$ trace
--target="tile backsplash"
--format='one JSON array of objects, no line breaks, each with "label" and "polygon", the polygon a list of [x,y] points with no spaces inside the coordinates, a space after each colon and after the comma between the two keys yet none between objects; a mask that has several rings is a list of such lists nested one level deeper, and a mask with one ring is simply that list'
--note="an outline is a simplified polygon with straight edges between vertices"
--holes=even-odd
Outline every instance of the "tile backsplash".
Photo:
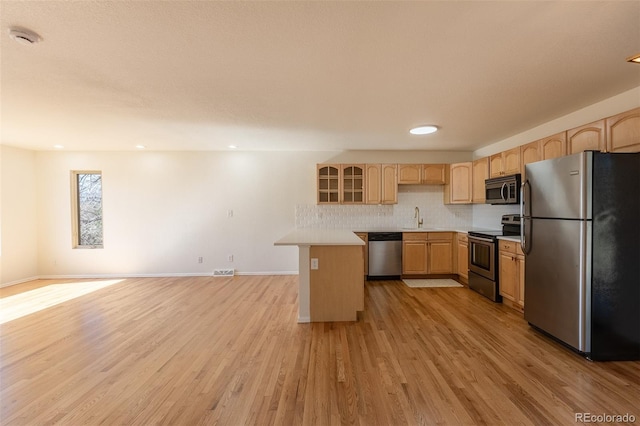
[{"label": "tile backsplash", "polygon": [[395,229],[415,227],[414,217],[415,207],[419,208],[424,228],[466,228],[473,227],[489,229],[500,229],[502,214],[519,214],[520,210],[519,205],[488,205],[484,204],[466,205],[443,205],[443,186],[419,185],[399,186],[398,204],[392,205],[329,205],[301,204],[296,206],[296,228],[344,229],[359,230],[382,229]]},{"label": "tile backsplash", "polygon": [[415,227],[414,220],[415,207],[419,208],[424,228],[465,228],[473,225],[473,209],[471,205],[443,205],[443,186],[419,185],[399,186],[398,204],[392,205],[328,205],[302,204],[296,206],[296,228],[345,229],[359,230],[380,229],[388,228],[393,229],[408,227]]},{"label": "tile backsplash", "polygon": [[501,229],[501,223],[502,215],[509,214],[520,214],[520,205],[500,205],[476,204],[473,207],[473,220],[472,225],[477,228],[496,229]]}]

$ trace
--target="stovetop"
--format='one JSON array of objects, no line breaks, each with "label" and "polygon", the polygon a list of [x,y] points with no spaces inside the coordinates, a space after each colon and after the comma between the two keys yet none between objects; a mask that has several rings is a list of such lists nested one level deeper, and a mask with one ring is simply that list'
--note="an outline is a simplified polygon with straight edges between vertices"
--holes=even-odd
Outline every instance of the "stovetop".
[{"label": "stovetop", "polygon": [[520,235],[520,215],[503,215],[501,223],[502,223],[502,230],[473,231],[467,233],[471,236],[490,238],[494,239],[499,236],[516,236]]}]

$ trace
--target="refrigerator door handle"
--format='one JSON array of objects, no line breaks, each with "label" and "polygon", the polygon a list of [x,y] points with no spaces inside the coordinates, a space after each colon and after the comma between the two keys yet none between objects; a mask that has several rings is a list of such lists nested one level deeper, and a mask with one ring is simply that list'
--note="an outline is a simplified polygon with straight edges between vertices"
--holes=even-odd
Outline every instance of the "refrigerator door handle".
[{"label": "refrigerator door handle", "polygon": [[[526,232],[527,221],[530,220],[529,215],[526,215],[525,206],[526,205],[530,213],[531,210],[530,201],[530,184],[528,180],[522,183],[520,190],[520,204],[521,224],[520,229],[521,243],[521,248],[524,254],[528,254],[530,251],[530,246],[528,243],[530,233]],[[527,192],[527,187],[529,189]]]}]

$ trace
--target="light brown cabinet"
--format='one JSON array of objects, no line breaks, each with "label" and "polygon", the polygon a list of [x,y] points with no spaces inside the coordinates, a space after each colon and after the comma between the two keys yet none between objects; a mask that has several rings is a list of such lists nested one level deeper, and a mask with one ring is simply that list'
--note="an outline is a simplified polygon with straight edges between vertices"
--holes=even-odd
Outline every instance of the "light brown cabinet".
[{"label": "light brown cabinet", "polygon": [[512,302],[513,306],[520,309],[524,304],[524,255],[518,242],[499,240],[499,283],[500,293],[503,298]]},{"label": "light brown cabinet", "polygon": [[317,164],[317,204],[363,204],[365,195],[365,166],[362,164],[357,165],[345,164]]},{"label": "light brown cabinet", "polygon": [[449,232],[416,232],[414,233],[403,233],[403,250],[402,254],[403,270],[403,275],[454,274],[453,265],[453,233]]},{"label": "light brown cabinet", "polygon": [[566,132],[562,132],[540,140],[540,160],[545,160],[565,156],[567,152],[566,143]]},{"label": "light brown cabinet", "polygon": [[445,170],[445,164],[424,164],[422,167],[422,184],[439,185],[443,185],[446,183]]},{"label": "light brown cabinet", "polygon": [[365,176],[365,167],[362,163],[358,165],[341,165],[341,170],[342,182],[340,194],[341,193],[340,202],[346,204],[364,204]]},{"label": "light brown cabinet", "polygon": [[403,275],[424,275],[428,274],[427,253],[427,233],[419,232],[421,233],[403,233],[402,256],[402,271]]},{"label": "light brown cabinet", "polygon": [[397,176],[397,164],[365,164],[365,204],[397,204],[397,199],[398,183]]},{"label": "light brown cabinet", "polygon": [[490,157],[490,176],[491,178],[515,174],[520,173],[520,147],[516,147],[491,156]]},{"label": "light brown cabinet", "polygon": [[381,175],[382,177],[381,190],[382,188],[381,201],[382,204],[397,204],[398,200],[397,196],[398,192],[397,164],[382,164],[381,166],[382,170]]},{"label": "light brown cabinet", "polygon": [[365,204],[381,204],[382,196],[382,183],[381,164],[367,164],[365,167]]},{"label": "light brown cabinet", "polygon": [[473,169],[472,162],[465,162],[448,165],[448,172],[447,170],[448,179],[444,189],[444,204],[470,204],[472,201],[472,185]]},{"label": "light brown cabinet", "polygon": [[604,151],[606,147],[605,120],[598,120],[598,121],[575,128],[567,131],[567,151],[569,155],[589,150]]},{"label": "light brown cabinet", "polygon": [[441,185],[445,185],[445,164],[398,164],[398,184],[418,184]]},{"label": "light brown cabinet", "polygon": [[639,108],[613,116],[606,119],[606,131],[607,151],[612,152],[640,152],[640,108]]},{"label": "light brown cabinet", "polygon": [[355,234],[365,242],[365,245],[363,246],[364,266],[364,275],[367,276],[368,274],[368,233],[364,232],[363,234],[359,232]]},{"label": "light brown cabinet", "polygon": [[422,183],[422,164],[398,164],[398,184],[418,184]]},{"label": "light brown cabinet", "polygon": [[468,235],[464,233],[457,233],[457,273],[461,281],[468,284],[468,262],[469,258],[468,245]]},{"label": "light brown cabinet", "polygon": [[485,180],[489,178],[489,157],[485,157],[473,161],[472,166],[472,203],[484,204],[486,200],[485,184]]},{"label": "light brown cabinet", "polygon": [[522,175],[522,179],[524,182],[525,172],[525,166],[530,163],[540,161],[541,158],[540,153],[540,141],[536,141],[520,146],[520,168]]},{"label": "light brown cabinet", "polygon": [[321,165],[317,165],[317,200],[318,204],[337,204],[340,202],[341,180],[340,165]]}]

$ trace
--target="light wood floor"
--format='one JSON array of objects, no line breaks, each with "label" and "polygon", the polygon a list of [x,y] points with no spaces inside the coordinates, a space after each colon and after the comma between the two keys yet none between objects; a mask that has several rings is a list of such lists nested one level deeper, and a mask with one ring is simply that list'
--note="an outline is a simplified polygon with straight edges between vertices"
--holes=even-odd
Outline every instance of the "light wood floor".
[{"label": "light wood floor", "polygon": [[633,414],[640,423],[640,362],[591,363],[529,328],[520,314],[486,299],[465,288],[408,288],[399,280],[366,283],[365,310],[358,323],[297,324],[297,277],[267,277],[125,279],[68,300],[45,292],[71,292],[78,281],[38,281],[2,289],[0,294],[7,305],[58,297],[58,304],[7,322],[0,328],[1,362],[1,425],[33,425],[57,423],[66,425],[165,424],[180,425],[203,424],[241,425],[294,424],[323,425],[338,424],[385,425],[421,424],[552,425],[575,424],[575,413],[610,414]]}]

